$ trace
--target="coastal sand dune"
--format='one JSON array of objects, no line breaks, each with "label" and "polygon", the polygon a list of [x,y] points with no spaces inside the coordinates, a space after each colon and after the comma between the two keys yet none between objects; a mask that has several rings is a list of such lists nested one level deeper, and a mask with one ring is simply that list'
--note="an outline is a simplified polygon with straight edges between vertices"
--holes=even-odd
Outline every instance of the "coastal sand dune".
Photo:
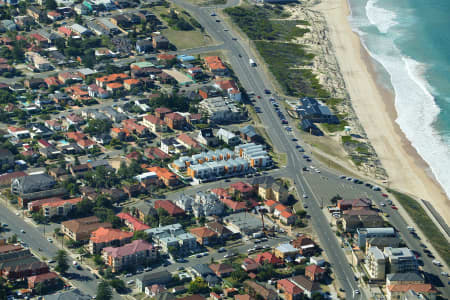
[{"label": "coastal sand dune", "polygon": [[428,200],[442,216],[449,225],[450,218],[450,202],[441,187],[433,177],[428,166],[411,145],[395,122],[396,116],[394,104],[394,95],[377,84],[370,57],[361,44],[358,36],[352,30],[348,21],[349,9],[346,0],[324,0],[314,8],[323,13],[329,27],[330,38],[353,105],[358,117],[389,176],[389,186],[400,191]]}]

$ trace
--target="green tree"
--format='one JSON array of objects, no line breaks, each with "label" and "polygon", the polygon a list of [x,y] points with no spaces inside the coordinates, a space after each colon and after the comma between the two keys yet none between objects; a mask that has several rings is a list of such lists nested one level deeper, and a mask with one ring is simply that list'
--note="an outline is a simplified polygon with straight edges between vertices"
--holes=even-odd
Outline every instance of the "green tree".
[{"label": "green tree", "polygon": [[51,10],[55,10],[57,8],[57,4],[55,0],[45,0],[45,5],[46,9]]},{"label": "green tree", "polygon": [[95,255],[93,259],[95,264],[99,266],[103,266],[104,264],[104,262],[101,256],[102,255]]},{"label": "green tree", "polygon": [[136,231],[134,232],[132,240],[142,240],[146,241],[149,240],[149,236],[145,231],[141,230],[142,231]]},{"label": "green tree", "polygon": [[189,284],[189,286],[188,291],[193,294],[197,294],[201,293],[201,294],[210,292],[209,291],[209,289],[208,285],[202,278],[198,277],[193,281]]},{"label": "green tree", "polygon": [[99,300],[108,300],[112,299],[112,291],[110,286],[106,281],[102,280],[98,285],[97,288],[97,292],[96,299]]},{"label": "green tree", "polygon": [[17,243],[17,239],[18,239],[16,234],[14,234],[8,238],[8,243],[13,244],[13,243]]},{"label": "green tree", "polygon": [[126,291],[126,287],[124,281],[120,279],[113,279],[109,281],[109,283],[118,293],[122,293]]},{"label": "green tree", "polygon": [[56,253],[58,254],[55,256],[56,265],[55,270],[61,273],[65,273],[69,268],[69,265],[67,261],[68,259],[67,254],[64,250],[60,250]]}]

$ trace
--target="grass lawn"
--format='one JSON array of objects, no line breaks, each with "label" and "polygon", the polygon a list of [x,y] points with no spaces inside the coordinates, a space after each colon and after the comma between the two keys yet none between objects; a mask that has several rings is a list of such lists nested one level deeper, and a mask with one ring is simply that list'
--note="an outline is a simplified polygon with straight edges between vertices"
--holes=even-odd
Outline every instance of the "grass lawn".
[{"label": "grass lawn", "polygon": [[179,31],[171,29],[162,29],[162,34],[168,38],[170,42],[176,46],[178,50],[185,49],[195,48],[205,46],[211,44],[211,38],[207,36],[203,33],[197,30],[191,31]]},{"label": "grass lawn", "polygon": [[388,189],[389,192],[392,193],[405,209],[410,216],[416,224],[422,231],[433,246],[448,266],[450,265],[450,246],[448,242],[442,233],[437,227],[424,210],[422,206],[414,199],[404,194]]}]

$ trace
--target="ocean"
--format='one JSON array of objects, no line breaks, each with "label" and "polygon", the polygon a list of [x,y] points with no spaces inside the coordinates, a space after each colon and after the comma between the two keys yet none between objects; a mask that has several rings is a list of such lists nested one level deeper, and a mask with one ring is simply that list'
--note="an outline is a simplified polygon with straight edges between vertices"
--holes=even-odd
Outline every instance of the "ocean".
[{"label": "ocean", "polygon": [[430,0],[426,1],[412,0],[348,0],[351,8],[350,23],[354,31],[358,33],[365,47],[373,59],[379,82],[395,93],[395,106],[398,116],[396,121],[408,139],[419,154],[429,165],[433,173],[450,198],[450,0]]}]

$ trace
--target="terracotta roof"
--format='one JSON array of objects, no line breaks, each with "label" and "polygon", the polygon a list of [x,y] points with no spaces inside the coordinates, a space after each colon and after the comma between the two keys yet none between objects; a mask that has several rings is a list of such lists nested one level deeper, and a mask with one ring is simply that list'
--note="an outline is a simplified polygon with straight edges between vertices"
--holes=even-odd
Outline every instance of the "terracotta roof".
[{"label": "terracotta roof", "polygon": [[0,254],[16,251],[23,249],[23,247],[19,245],[7,244],[0,246]]},{"label": "terracotta roof", "polygon": [[156,200],[154,206],[155,204],[155,209],[161,208],[167,211],[171,216],[183,214],[185,213],[184,210],[174,204],[172,201],[168,200]]},{"label": "terracotta roof", "polygon": [[165,125],[166,123],[164,121],[157,117],[153,115],[150,114],[145,116],[142,118],[153,124],[160,125]]},{"label": "terracotta roof", "polygon": [[173,120],[181,120],[185,119],[185,117],[178,113],[174,112],[170,113],[169,113],[165,115],[165,118]]},{"label": "terracotta roof", "polygon": [[191,137],[188,135],[184,133],[182,133],[177,137],[177,141],[178,140],[186,144],[192,148],[200,148],[200,144]]},{"label": "terracotta roof", "polygon": [[113,82],[119,80],[128,79],[129,77],[127,74],[123,73],[119,73],[115,74],[111,74],[109,75],[96,78],[97,81],[102,82]]},{"label": "terracotta roof", "polygon": [[136,79],[126,79],[125,81],[124,79],[124,84],[133,85],[139,84],[140,82],[140,80]]},{"label": "terracotta roof", "polygon": [[159,178],[172,179],[176,179],[177,177],[174,173],[165,168],[163,168],[158,166],[155,166],[147,168],[148,171],[156,173],[156,174],[158,177]]},{"label": "terracotta roof", "polygon": [[289,294],[294,295],[300,294],[303,293],[303,290],[293,283],[287,279],[282,279],[277,281],[277,285],[281,286],[284,291]]},{"label": "terracotta roof", "polygon": [[54,279],[59,277],[57,273],[53,272],[47,272],[49,273],[45,273],[28,277],[27,279],[28,283],[33,283],[35,284],[49,280]]},{"label": "terracotta roof", "polygon": [[176,56],[175,55],[167,54],[158,54],[157,57],[160,60],[171,60],[176,58]]},{"label": "terracotta roof", "polygon": [[244,182],[237,182],[232,184],[231,183],[230,187],[242,193],[247,193],[253,191],[253,186],[248,183]]},{"label": "terracotta roof", "polygon": [[279,204],[275,206],[275,210],[280,211],[278,212],[282,212],[288,209],[288,207],[287,207],[282,204]]},{"label": "terracotta roof", "polygon": [[412,290],[418,293],[437,293],[437,290],[430,284],[395,284],[393,285],[389,285],[388,288],[391,292],[407,292],[408,290]]},{"label": "terracotta roof", "polygon": [[294,247],[299,248],[301,248],[301,246],[311,245],[315,245],[314,241],[308,237],[306,236],[301,236],[292,242],[291,243]]},{"label": "terracotta roof", "polygon": [[125,239],[130,238],[133,236],[133,232],[128,232],[122,231],[118,229],[114,229],[101,227],[93,232],[92,232],[90,240],[94,243],[104,243],[109,242],[115,240],[121,240]]},{"label": "terracotta roof", "polygon": [[140,231],[148,229],[151,227],[143,223],[134,217],[127,213],[120,212],[122,213],[117,214],[117,218],[118,217],[122,220],[131,224],[133,231]]},{"label": "terracotta roof", "polygon": [[75,219],[63,222],[60,224],[67,228],[72,232],[76,233],[77,234],[84,233],[88,233],[92,232],[101,227],[106,228],[110,228],[113,226],[109,223],[101,223],[97,216],[93,216],[84,218],[76,219]]},{"label": "terracotta roof", "polygon": [[210,238],[218,235],[217,234],[217,233],[205,227],[197,227],[199,228],[194,228],[190,229],[191,234],[201,238]]},{"label": "terracotta roof", "polygon": [[285,218],[289,218],[293,216],[293,214],[288,211],[282,211],[280,215]]},{"label": "terracotta roof", "polygon": [[234,211],[242,210],[246,208],[247,207],[246,202],[241,202],[235,201],[229,198],[220,198],[220,199],[224,204],[225,205]]},{"label": "terracotta roof", "polygon": [[275,205],[280,204],[278,202],[270,199],[268,200],[267,200],[264,202],[266,206],[267,205],[269,207],[271,207]]},{"label": "terracotta roof", "polygon": [[124,87],[122,86],[124,85],[118,82],[111,82],[113,83],[108,83],[107,86],[108,87],[111,89],[116,89]]},{"label": "terracotta roof", "polygon": [[283,262],[283,261],[275,256],[275,254],[269,252],[266,252],[258,254],[255,260],[257,262],[261,264],[265,263],[276,264],[282,264]]},{"label": "terracotta roof", "polygon": [[25,172],[21,171],[17,171],[17,172],[8,173],[1,175],[0,176],[0,185],[7,185],[11,184],[12,180],[16,178],[23,177],[27,175]]},{"label": "terracotta roof", "polygon": [[172,110],[168,108],[164,107],[159,107],[155,109],[155,112],[160,113],[168,113],[172,112]]},{"label": "terracotta roof", "polygon": [[228,264],[222,264],[218,263],[220,264],[210,264],[209,267],[212,271],[218,275],[229,273],[233,272],[234,270],[232,266]]},{"label": "terracotta roof", "polygon": [[80,198],[76,198],[64,200],[57,201],[53,202],[49,202],[42,205],[44,207],[58,207],[63,205],[67,203],[69,203],[73,205],[78,203],[82,201],[82,200],[81,196]]},{"label": "terracotta roof", "polygon": [[135,254],[139,252],[146,251],[152,251],[154,247],[153,245],[145,241],[141,240],[136,240],[120,247],[107,247],[103,249],[103,252],[105,252],[110,256],[114,258],[119,257],[123,257]]},{"label": "terracotta roof", "polygon": [[324,273],[325,271],[324,269],[314,264],[310,265],[305,268],[305,271],[309,271],[310,272],[313,274],[317,274]]}]

